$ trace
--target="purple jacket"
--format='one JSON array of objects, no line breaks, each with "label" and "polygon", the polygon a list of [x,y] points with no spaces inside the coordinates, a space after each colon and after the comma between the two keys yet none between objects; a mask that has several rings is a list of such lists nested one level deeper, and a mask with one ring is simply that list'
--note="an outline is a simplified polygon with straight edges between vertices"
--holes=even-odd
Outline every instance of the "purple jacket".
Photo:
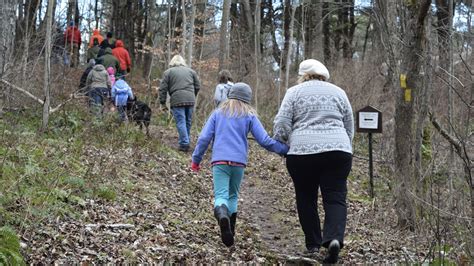
[{"label": "purple jacket", "polygon": [[256,116],[250,115],[239,117],[233,117],[225,116],[220,109],[216,109],[211,115],[207,121],[201,132],[194,151],[192,157],[193,162],[200,163],[204,154],[207,149],[209,144],[213,139],[212,157],[211,162],[222,161],[230,161],[246,165],[247,161],[248,145],[247,136],[250,131],[258,143],[267,150],[283,155],[287,153],[289,149],[287,145],[273,139],[269,136],[259,120]]}]

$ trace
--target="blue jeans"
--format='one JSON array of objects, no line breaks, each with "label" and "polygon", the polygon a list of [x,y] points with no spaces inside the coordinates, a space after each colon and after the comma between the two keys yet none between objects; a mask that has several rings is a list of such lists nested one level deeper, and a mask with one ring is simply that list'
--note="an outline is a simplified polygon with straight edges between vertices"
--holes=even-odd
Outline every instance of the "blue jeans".
[{"label": "blue jeans", "polygon": [[238,203],[238,195],[239,197],[240,186],[244,176],[244,166],[215,165],[214,165],[212,168],[213,173],[214,195],[214,208],[225,204],[229,210],[229,214],[237,213]]},{"label": "blue jeans", "polygon": [[175,107],[171,108],[176,124],[179,136],[179,142],[178,142],[180,146],[189,146],[190,144],[190,132],[192,123],[193,107],[194,106],[185,106],[181,107]]}]

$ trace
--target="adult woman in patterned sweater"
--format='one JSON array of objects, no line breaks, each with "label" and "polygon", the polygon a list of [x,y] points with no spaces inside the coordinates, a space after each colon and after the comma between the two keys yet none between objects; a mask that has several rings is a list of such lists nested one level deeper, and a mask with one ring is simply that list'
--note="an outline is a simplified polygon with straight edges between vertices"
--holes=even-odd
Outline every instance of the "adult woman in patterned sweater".
[{"label": "adult woman in patterned sweater", "polygon": [[[321,246],[328,248],[328,256],[324,259],[324,263],[337,263],[339,250],[343,247],[343,240],[347,216],[346,198],[347,194],[347,177],[351,169],[352,161],[353,118],[352,108],[345,92],[340,88],[328,82],[330,75],[326,67],[318,61],[313,59],[302,61],[299,67],[299,84],[291,88],[287,91],[274,122],[274,138],[288,144],[290,148],[287,157],[287,168],[294,183],[299,220],[305,235],[305,242],[308,254],[318,252]],[[321,232],[320,222],[317,207],[318,191],[320,187],[325,215],[323,232]]]}]

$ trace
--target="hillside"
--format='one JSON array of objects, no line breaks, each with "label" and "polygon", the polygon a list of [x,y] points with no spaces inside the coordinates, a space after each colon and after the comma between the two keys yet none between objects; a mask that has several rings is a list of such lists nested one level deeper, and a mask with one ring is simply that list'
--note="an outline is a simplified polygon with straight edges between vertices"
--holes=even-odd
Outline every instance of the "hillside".
[{"label": "hillside", "polygon": [[[94,121],[80,102],[75,102],[52,117],[51,131],[41,136],[36,131],[40,118],[27,111],[15,114],[6,112],[0,120],[2,167],[2,181],[0,212],[1,224],[8,224],[18,232],[22,245],[21,251],[27,263],[59,264],[88,262],[99,263],[148,262],[245,262],[272,263],[319,262],[324,253],[311,257],[303,257],[303,236],[297,218],[292,181],[286,171],[283,159],[267,152],[251,141],[250,160],[243,185],[235,248],[228,249],[221,244],[216,223],[212,214],[212,179],[208,160],[204,161],[202,172],[194,173],[189,170],[190,153],[178,152],[174,144],[177,137],[176,131],[165,114],[155,111],[150,139],[132,125],[118,125],[110,114],[104,121]],[[355,158],[349,184],[349,215],[346,236],[346,247],[342,252],[341,263],[386,263],[423,261],[430,258],[429,238],[397,229],[394,210],[388,203],[388,187],[377,186],[377,200],[370,200],[367,195],[367,161]],[[194,128],[194,137],[199,129]],[[449,258],[456,253],[448,253]]]}]

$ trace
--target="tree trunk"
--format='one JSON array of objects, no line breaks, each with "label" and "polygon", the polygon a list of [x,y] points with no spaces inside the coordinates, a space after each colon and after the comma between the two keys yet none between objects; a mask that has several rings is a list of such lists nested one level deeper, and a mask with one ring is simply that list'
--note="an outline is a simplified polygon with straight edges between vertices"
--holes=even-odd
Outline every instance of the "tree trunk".
[{"label": "tree trunk", "polygon": [[194,41],[194,28],[196,13],[196,9],[195,0],[191,0],[191,8],[192,6],[190,21],[189,38],[187,46],[188,50],[187,55],[187,62],[189,66],[192,66],[193,51]]},{"label": "tree trunk", "polygon": [[268,14],[268,19],[267,19],[270,25],[270,32],[272,40],[272,54],[274,59],[278,64],[280,68],[281,66],[281,53],[276,37],[276,28],[275,24],[276,22],[274,12],[275,14],[275,11],[271,0],[269,1],[268,2],[268,7],[269,11]]},{"label": "tree trunk", "polygon": [[307,10],[303,13],[305,13],[305,26],[304,49],[304,59],[312,58],[323,61],[323,49],[324,38],[323,31],[322,8],[323,4],[321,0],[305,0],[307,8],[302,8],[302,10]]},{"label": "tree trunk", "polygon": [[255,89],[255,104],[257,112],[258,112],[258,103],[259,81],[259,73],[260,51],[260,29],[261,25],[260,18],[261,13],[260,12],[260,0],[256,0],[255,19],[254,18],[255,24],[255,52],[254,50],[255,56],[255,71],[256,75],[255,80],[256,80]]},{"label": "tree trunk", "polygon": [[172,11],[170,1],[168,0],[168,27],[167,46],[167,65],[168,65],[171,59],[171,49],[172,33],[173,33],[172,28]]},{"label": "tree trunk", "polygon": [[285,0],[284,13],[284,20],[283,24],[284,36],[284,44],[282,54],[281,53],[282,59],[280,60],[284,60],[280,67],[280,71],[285,72],[287,67],[287,56],[289,52],[289,49],[291,41],[290,38],[291,38],[290,29],[292,10],[291,0]]},{"label": "tree trunk", "polygon": [[329,3],[325,2],[324,1],[322,10],[323,22],[322,20],[323,24],[322,34],[324,37],[324,61],[325,65],[329,65],[331,61],[331,40],[330,23],[329,16],[330,18],[329,9]]},{"label": "tree trunk", "polygon": [[181,47],[180,52],[183,57],[186,58],[186,41],[187,25],[186,6],[186,0],[182,0],[181,3],[182,7],[182,25],[181,23],[182,28],[181,39],[182,39],[181,43]]},{"label": "tree trunk", "polygon": [[345,0],[344,3],[342,20],[343,22],[343,43],[342,47],[343,51],[343,57],[346,59],[351,59],[353,54],[352,42],[356,26],[355,20],[354,9],[354,0]]},{"label": "tree trunk", "polygon": [[415,4],[405,3],[403,11],[405,12],[405,23],[402,34],[403,38],[402,60],[400,68],[401,74],[406,75],[407,89],[399,90],[397,95],[395,115],[395,175],[400,184],[395,188],[396,208],[399,226],[414,229],[416,218],[416,210],[414,198],[412,194],[417,192],[412,191],[416,185],[415,168],[415,157],[416,151],[414,151],[415,141],[415,127],[414,123],[420,107],[414,104],[418,102],[422,88],[420,72],[425,41],[425,24],[431,0],[417,1]]},{"label": "tree trunk", "polygon": [[49,119],[50,101],[51,67],[50,61],[51,57],[51,45],[52,27],[53,15],[52,11],[55,0],[49,0],[47,9],[46,20],[46,30],[45,47],[44,60],[45,58],[44,87],[43,86],[44,94],[44,100],[43,109],[42,124],[41,131],[43,132],[47,130],[48,126]]},{"label": "tree trunk", "polygon": [[220,31],[220,41],[219,45],[220,49],[219,58],[219,71],[225,68],[226,68],[226,61],[227,49],[226,51],[229,36],[228,31],[228,25],[230,13],[231,0],[224,0],[223,7],[222,15],[222,19]]},{"label": "tree trunk", "polygon": [[9,63],[12,63],[11,57],[13,53],[13,48],[15,37],[15,25],[16,1],[14,0],[4,0],[3,4],[0,8],[0,24],[2,25],[0,28],[0,36],[2,36],[0,40],[0,78],[2,78],[9,68]]}]

